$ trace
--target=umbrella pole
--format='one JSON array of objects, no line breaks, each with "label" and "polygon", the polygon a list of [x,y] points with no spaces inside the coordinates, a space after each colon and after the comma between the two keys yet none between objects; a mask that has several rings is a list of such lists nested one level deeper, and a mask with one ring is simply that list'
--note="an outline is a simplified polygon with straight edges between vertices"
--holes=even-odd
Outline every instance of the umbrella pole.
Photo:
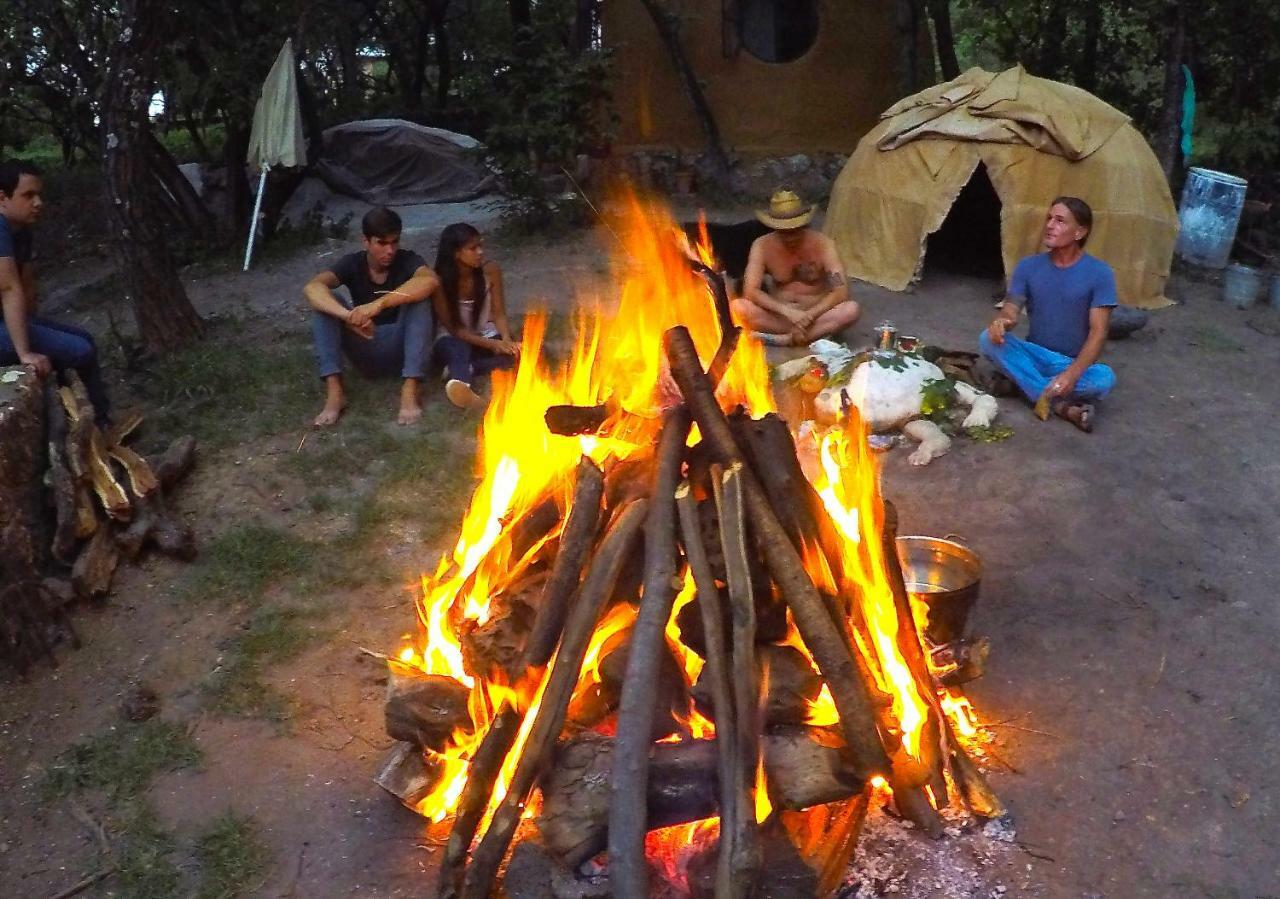
[{"label": "umbrella pole", "polygon": [[265,183],[269,166],[264,166],[261,172],[259,186],[251,219],[243,266],[243,271],[248,271],[250,264],[254,239],[258,224],[258,220],[265,188]]}]

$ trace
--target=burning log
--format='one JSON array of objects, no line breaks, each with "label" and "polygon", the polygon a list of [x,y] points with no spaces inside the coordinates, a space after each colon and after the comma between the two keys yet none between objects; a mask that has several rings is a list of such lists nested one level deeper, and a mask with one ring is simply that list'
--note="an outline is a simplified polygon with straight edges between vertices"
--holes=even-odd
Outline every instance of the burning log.
[{"label": "burning log", "polygon": [[[736,818],[737,785],[735,747],[738,726],[730,670],[731,663],[723,629],[724,610],[722,600],[703,542],[697,504],[686,481],[677,491],[676,498],[683,545],[697,591],[696,604],[700,613],[704,638],[705,664],[698,683],[710,685],[705,688],[712,705],[720,711],[715,717],[717,737],[717,767],[719,808],[726,818]],[[717,865],[717,882],[723,884],[732,870],[733,849],[732,833],[722,830]]]},{"label": "burning log", "polygon": [[988,785],[983,774],[956,739],[949,723],[946,723],[947,735],[953,779],[964,800],[965,804],[973,814],[987,818],[998,818],[1006,812],[1002,803]]},{"label": "burning log", "polygon": [[470,689],[455,679],[446,676],[425,674],[418,670],[392,661],[390,666],[385,707],[385,727],[387,734],[394,739],[437,750],[443,748],[454,732],[471,724],[468,706]]},{"label": "burning log", "polygon": [[494,785],[503,765],[515,742],[523,720],[523,714],[510,705],[504,705],[491,724],[470,763],[467,781],[462,792],[439,872],[437,894],[438,899],[451,899],[459,894],[462,889],[466,858],[493,791]]},{"label": "burning log", "polygon": [[614,411],[604,404],[592,406],[558,405],[549,406],[544,415],[544,420],[549,431],[553,434],[563,436],[596,435]]},{"label": "burning log", "polygon": [[[679,726],[676,715],[686,710],[688,699],[684,674],[664,640],[654,651],[657,671],[652,690],[653,709],[649,731],[651,740],[661,739],[675,732]],[[599,700],[606,715],[619,707],[624,684],[629,676],[628,667],[634,643],[634,626],[618,633],[602,648],[599,666]]]},{"label": "burning log", "polygon": [[721,895],[746,895],[762,861],[756,824],[757,792],[756,774],[760,759],[760,738],[762,727],[760,712],[760,671],[755,652],[755,606],[748,564],[746,524],[744,518],[741,464],[734,464],[721,473],[712,468],[716,505],[720,522],[730,611],[732,657],[735,674],[733,681],[733,703],[735,727],[730,768],[733,779],[733,804],[728,815],[722,816],[721,833],[728,846],[722,846],[717,871],[717,893]]},{"label": "burning log", "polygon": [[567,618],[563,637],[547,678],[539,706],[504,799],[499,805],[487,831],[476,848],[465,875],[461,896],[476,899],[489,899],[499,865],[504,857],[530,791],[542,770],[561,731],[592,632],[645,517],[647,502],[638,500],[619,511],[595,555],[579,593],[577,602]]},{"label": "burning log", "polygon": [[931,652],[931,665],[937,673],[935,677],[939,684],[950,687],[959,686],[982,677],[985,672],[991,646],[990,639],[986,637],[964,638],[934,648]]},{"label": "burning log", "polygon": [[[832,620],[828,609],[802,567],[801,559],[782,528],[758,482],[748,470],[742,476],[746,505],[757,541],[770,571],[792,613],[801,635],[827,683],[840,716],[841,727],[862,776],[889,771],[889,761],[879,737],[870,695],[841,633]],[[678,326],[666,332],[665,343],[670,369],[704,437],[721,463],[729,466],[742,460],[728,425],[703,372],[687,329]]]},{"label": "burning log", "polygon": [[900,625],[897,630],[897,646],[915,681],[919,694],[928,704],[928,717],[924,728],[919,765],[922,776],[920,780],[901,763],[896,765],[890,780],[895,802],[900,812],[923,829],[934,839],[940,839],[943,833],[942,822],[929,798],[920,785],[927,781],[939,806],[946,805],[947,790],[942,753],[942,724],[944,717],[938,702],[914,620],[897,550],[897,514],[894,505],[885,499],[882,535],[882,548],[886,571]]},{"label": "burning log", "polygon": [[[615,740],[589,731],[561,744],[540,784],[544,803],[536,823],[546,845],[572,867],[600,853],[609,843],[610,776],[615,764]],[[841,746],[820,728],[769,735],[761,741],[765,770],[780,808],[801,809],[854,796],[863,789],[863,781],[852,771]],[[678,743],[657,743],[651,747],[644,815],[632,809],[652,829],[693,821],[723,813],[718,800],[721,790],[718,740],[694,740]]]},{"label": "burning log", "polygon": [[[759,648],[763,666],[769,672],[763,718],[763,727],[767,730],[775,726],[802,725],[806,723],[812,703],[816,702],[821,692],[822,682],[803,653],[791,646],[766,645]],[[715,722],[719,734],[721,721],[720,709],[709,681],[708,671],[706,667],[693,687],[692,695],[700,711]]]},{"label": "burning log", "polygon": [[604,477],[599,468],[586,457],[578,463],[573,499],[562,534],[558,553],[542,592],[542,598],[526,641],[522,663],[524,668],[542,667],[547,664],[562,632],[570,601],[577,589],[583,565],[599,527],[602,497],[604,492]]},{"label": "burning log", "polygon": [[488,619],[482,623],[465,618],[458,629],[464,666],[468,674],[490,678],[498,677],[506,682],[514,682],[525,669],[522,660],[529,630],[535,619],[535,612],[524,600],[522,591],[514,594],[506,593],[490,599]]},{"label": "burning log", "polygon": [[411,743],[401,741],[392,746],[384,758],[382,765],[374,779],[377,784],[399,799],[406,806],[412,809],[432,791],[439,776],[439,772],[427,763],[422,748]]},{"label": "burning log", "polygon": [[645,544],[645,574],[642,600],[633,630],[617,720],[617,764],[612,770],[610,830],[610,882],[615,895],[643,897],[648,896],[648,870],[644,854],[645,819],[636,810],[644,807],[661,650],[676,591],[675,498],[690,420],[683,406],[666,413],[656,453],[657,463],[646,525]]}]

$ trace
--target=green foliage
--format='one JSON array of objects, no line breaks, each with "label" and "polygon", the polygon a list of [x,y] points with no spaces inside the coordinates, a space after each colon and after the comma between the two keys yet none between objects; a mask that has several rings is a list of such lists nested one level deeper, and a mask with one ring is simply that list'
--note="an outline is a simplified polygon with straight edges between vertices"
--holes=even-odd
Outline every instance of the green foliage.
[{"label": "green foliage", "polygon": [[269,859],[269,853],[252,818],[227,813],[218,819],[196,840],[195,853],[201,867],[201,883],[195,899],[230,899],[242,895],[263,872]]},{"label": "green foliage", "polygon": [[291,700],[263,681],[262,677],[270,664],[284,662],[294,657],[321,634],[306,624],[306,615],[299,610],[274,608],[261,610],[249,620],[241,632],[230,639],[225,649],[221,666],[205,685],[209,708],[221,714],[249,717],[260,717],[283,722],[292,716],[293,708]]},{"label": "green foliage", "polygon": [[305,572],[317,565],[322,555],[321,548],[284,531],[254,521],[232,527],[213,540],[204,550],[193,571],[189,589],[191,594],[201,599],[234,600],[255,603],[265,588],[275,580]]},{"label": "green foliage", "polygon": [[1001,442],[1014,435],[1014,428],[1004,424],[994,424],[987,426],[971,426],[964,429],[966,434],[970,439],[980,443],[990,443]]},{"label": "green foliage", "polygon": [[114,797],[131,797],[144,790],[156,773],[197,765],[201,759],[200,752],[185,727],[153,717],[144,723],[120,725],[75,744],[59,755],[45,775],[43,787],[48,796],[61,796],[87,789],[105,790]]},{"label": "green foliage", "polygon": [[213,320],[203,340],[148,364],[130,376],[129,385],[148,409],[150,432],[164,435],[193,434],[204,448],[214,449],[258,436],[300,429],[309,423],[308,413],[320,397],[315,385],[314,363],[307,334],[295,330],[281,331],[261,316],[241,319],[222,318]]},{"label": "green foliage", "polygon": [[180,888],[180,872],[172,857],[176,847],[173,836],[162,827],[153,810],[145,802],[133,801],[126,806],[118,825],[119,834],[114,847],[115,862],[117,871],[113,877],[111,894],[119,899],[166,899],[182,895]]},{"label": "green foliage", "polygon": [[940,423],[948,419],[948,414],[955,405],[957,397],[956,392],[956,380],[950,376],[945,378],[927,380],[922,384],[920,392],[921,410],[922,415],[936,423]]}]

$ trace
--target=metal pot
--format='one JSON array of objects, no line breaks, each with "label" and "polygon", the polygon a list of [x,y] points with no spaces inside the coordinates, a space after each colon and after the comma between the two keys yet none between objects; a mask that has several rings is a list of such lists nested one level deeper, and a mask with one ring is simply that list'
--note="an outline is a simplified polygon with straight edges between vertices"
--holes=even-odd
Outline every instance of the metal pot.
[{"label": "metal pot", "polygon": [[969,615],[978,597],[982,570],[981,560],[975,552],[962,544],[954,534],[944,538],[924,536],[901,536],[897,538],[897,546],[906,588],[910,594],[927,608],[925,635],[932,645],[943,645],[964,636]]}]

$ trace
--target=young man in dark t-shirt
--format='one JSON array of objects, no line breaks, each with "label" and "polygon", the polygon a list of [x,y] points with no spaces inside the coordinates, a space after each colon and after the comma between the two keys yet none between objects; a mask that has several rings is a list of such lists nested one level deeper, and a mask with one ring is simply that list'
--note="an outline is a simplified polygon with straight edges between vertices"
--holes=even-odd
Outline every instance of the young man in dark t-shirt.
[{"label": "young man in dark t-shirt", "polygon": [[82,329],[36,315],[37,296],[34,271],[31,227],[38,221],[43,207],[41,174],[35,166],[25,162],[9,161],[0,164],[0,302],[4,310],[0,323],[0,365],[30,365],[43,375],[53,370],[75,369],[85,384],[99,423],[107,424],[109,405],[101,378],[94,337]]},{"label": "young man in dark t-shirt", "polygon": [[[1087,432],[1093,430],[1095,401],[1105,396],[1116,384],[1112,368],[1097,362],[1105,345],[1111,313],[1118,303],[1114,275],[1108,264],[1084,251],[1092,223],[1092,211],[1084,201],[1070,196],[1054,199],[1046,218],[1044,242],[1047,252],[1022,259],[1014,269],[1006,299],[998,316],[979,337],[981,351],[1036,405],[1037,415],[1045,419],[1051,411]],[[1026,341],[1008,333],[1017,324],[1022,308],[1028,311],[1031,326]]]},{"label": "young man in dark t-shirt", "polygon": [[[342,357],[344,353],[359,370],[369,377],[391,377],[398,371],[403,379],[398,420],[400,424],[414,424],[420,417],[419,381],[423,378],[429,354],[434,322],[430,303],[425,301],[440,282],[420,255],[400,248],[401,221],[395,211],[379,206],[365,214],[362,223],[364,250],[340,258],[331,268],[316,275],[303,290],[312,310],[312,328],[319,373],[326,385],[326,402],[313,424],[320,427],[336,424],[347,404],[342,378]],[[333,292],[339,286],[346,287],[351,297],[348,301]]]}]

